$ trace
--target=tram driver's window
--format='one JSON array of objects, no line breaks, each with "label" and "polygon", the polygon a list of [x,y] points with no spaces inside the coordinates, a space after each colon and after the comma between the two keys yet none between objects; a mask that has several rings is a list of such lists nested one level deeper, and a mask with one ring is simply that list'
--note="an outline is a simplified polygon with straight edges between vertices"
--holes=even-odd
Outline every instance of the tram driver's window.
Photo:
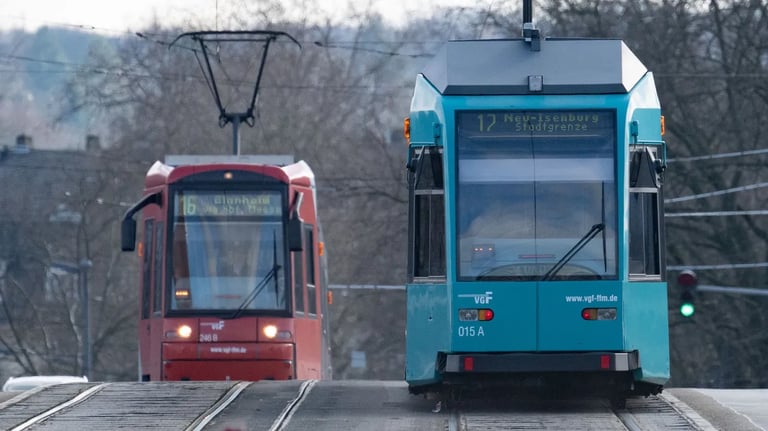
[{"label": "tram driver's window", "polygon": [[632,278],[645,277],[656,279],[661,276],[661,227],[660,200],[661,176],[655,156],[655,150],[648,147],[640,147],[630,152],[629,207],[629,273]]},{"label": "tram driver's window", "polygon": [[305,311],[304,292],[303,260],[303,252],[292,252],[293,262],[294,299],[295,307],[295,312],[302,315]]},{"label": "tram driver's window", "polygon": [[630,247],[629,254],[629,274],[648,275],[660,275],[660,258],[658,202],[658,193],[630,193],[629,242]]},{"label": "tram driver's window", "polygon": [[411,213],[409,241],[409,279],[424,277],[444,277],[446,273],[445,238],[445,211],[442,160],[442,152],[440,148],[432,147],[420,147],[412,150],[409,166],[409,182]]},{"label": "tram driver's window", "polygon": [[163,231],[164,223],[159,221],[156,225],[154,243],[155,248],[154,255],[154,288],[153,311],[155,313],[160,313],[162,307],[163,285],[163,239],[164,238]]},{"label": "tram driver's window", "polygon": [[144,240],[140,247],[140,251],[143,252],[143,258],[142,267],[143,271],[142,278],[142,287],[141,314],[143,320],[149,318],[151,301],[151,277],[153,248],[154,220],[152,219],[146,219],[144,225]]}]

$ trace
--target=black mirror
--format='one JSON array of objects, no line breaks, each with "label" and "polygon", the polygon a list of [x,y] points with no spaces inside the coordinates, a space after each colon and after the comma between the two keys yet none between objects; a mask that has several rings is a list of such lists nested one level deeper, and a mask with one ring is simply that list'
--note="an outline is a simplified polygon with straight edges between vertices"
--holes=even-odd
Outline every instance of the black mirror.
[{"label": "black mirror", "polygon": [[160,206],[162,206],[162,192],[156,192],[150,195],[147,195],[129,209],[124,214],[121,226],[121,247],[122,251],[135,251],[136,233],[136,222],[133,218],[136,213],[148,205],[153,204]]},{"label": "black mirror", "polygon": [[287,228],[287,239],[289,251],[293,251],[298,252],[303,250],[302,230],[302,223],[298,215],[298,211],[294,211],[291,217],[288,221]]},{"label": "black mirror", "polygon": [[630,187],[637,188],[660,188],[662,184],[664,168],[663,164],[660,160],[656,159],[650,149],[646,148],[640,151],[635,151],[631,153],[630,170]]},{"label": "black mirror", "polygon": [[128,217],[123,219],[121,226],[121,247],[122,251],[135,251],[136,231],[136,221],[132,218]]},{"label": "black mirror", "polygon": [[303,250],[303,240],[302,236],[303,228],[303,224],[300,219],[299,212],[303,198],[303,194],[297,191],[294,196],[294,201],[287,225],[287,230],[286,234],[289,251],[295,252],[299,252]]}]

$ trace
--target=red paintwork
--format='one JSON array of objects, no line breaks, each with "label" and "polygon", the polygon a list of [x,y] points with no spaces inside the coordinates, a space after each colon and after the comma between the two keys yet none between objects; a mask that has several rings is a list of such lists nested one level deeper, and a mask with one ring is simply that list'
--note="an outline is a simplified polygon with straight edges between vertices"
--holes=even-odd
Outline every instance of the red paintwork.
[{"label": "red paintwork", "polygon": [[191,343],[163,343],[163,358],[166,362],[180,360],[212,359],[223,360],[279,360],[293,362],[294,348],[292,343]]},{"label": "red paintwork", "polygon": [[302,375],[306,379],[322,379],[322,365],[318,358],[311,354],[314,352],[321,351],[322,348],[321,337],[314,336],[320,328],[320,323],[319,319],[295,319],[296,338],[303,341],[296,344],[297,354],[297,360],[296,367],[298,375]]},{"label": "red paintwork", "polygon": [[201,361],[172,361],[163,363],[163,380],[244,380],[248,381],[267,380],[288,380],[293,379],[292,363],[286,361],[267,360],[263,361],[238,361],[234,360],[224,361]]},{"label": "red paintwork", "polygon": [[[323,315],[320,301],[325,298],[325,289],[318,286],[316,293],[317,316],[297,315],[293,317],[247,316],[234,319],[222,319],[214,317],[163,317],[165,304],[158,310],[151,310],[148,318],[139,320],[140,374],[150,380],[210,380],[315,379],[323,378]],[[314,226],[313,231],[315,255],[315,280],[323,280],[317,242],[320,237],[316,214],[314,176],[307,163],[299,162],[285,167],[247,164],[221,164],[172,167],[157,161],[148,172],[145,183],[145,195],[161,191],[164,205],[169,204],[168,185],[188,175],[215,170],[246,170],[271,176],[289,184],[289,205],[293,205],[297,190],[303,193],[299,214],[303,221]],[[151,218],[164,224],[164,229],[171,227],[166,219],[167,209],[153,204],[143,209],[143,219]],[[271,324],[278,328],[278,336],[269,340],[263,333],[263,327]],[[181,338],[176,332],[181,325],[187,325],[193,330],[189,338]],[[146,253],[152,253],[151,247],[139,246]],[[140,275],[144,270],[144,260],[140,258]],[[151,281],[156,280],[153,268]],[[294,292],[291,278],[290,292]],[[304,304],[308,303],[305,290]],[[163,268],[167,267],[163,256]]]}]

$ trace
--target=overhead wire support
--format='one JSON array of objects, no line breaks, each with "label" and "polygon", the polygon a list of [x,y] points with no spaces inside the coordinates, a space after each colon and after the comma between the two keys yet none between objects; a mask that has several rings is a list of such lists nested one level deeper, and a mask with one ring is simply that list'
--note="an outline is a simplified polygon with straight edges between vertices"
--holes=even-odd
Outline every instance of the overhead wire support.
[{"label": "overhead wire support", "polygon": [[736,211],[715,211],[687,212],[665,213],[665,217],[710,217],[733,216],[749,216],[768,215],[768,210],[740,210]]},{"label": "overhead wire support", "polygon": [[[196,58],[219,111],[219,126],[223,128],[230,122],[233,128],[233,155],[240,155],[240,124],[245,123],[252,127],[255,123],[254,109],[259,90],[270,45],[281,37],[287,38],[301,49],[301,44],[293,36],[281,31],[259,30],[216,31],[200,31],[183,33],[175,38],[169,45],[169,49],[182,39],[188,37],[199,44],[205,63],[205,68],[200,60],[197,50],[194,50]],[[259,42],[264,43],[263,50],[251,98],[245,110],[241,112],[227,112],[226,108],[222,102],[221,97],[211,63],[208,45],[210,43],[232,43],[235,42]]]},{"label": "overhead wire support", "polygon": [[541,47],[540,43],[541,35],[540,30],[536,28],[533,22],[533,11],[532,0],[523,0],[523,24],[522,35],[525,41],[530,44],[531,51],[540,51]]},{"label": "overhead wire support", "polygon": [[738,287],[734,286],[734,287],[711,285],[699,285],[696,289],[697,291],[708,292],[712,292],[745,295],[768,296],[768,289],[764,288],[760,288]]},{"label": "overhead wire support", "polygon": [[763,182],[754,184],[710,192],[693,195],[677,197],[678,198],[670,198],[663,200],[666,204],[693,200],[715,196],[718,196],[727,194],[756,189],[768,187],[768,182]]},{"label": "overhead wire support", "polygon": [[682,157],[672,158],[667,160],[668,163],[679,162],[687,162],[719,159],[724,158],[739,157],[753,155],[763,154],[768,153],[768,149],[758,149],[756,150],[749,150],[717,154],[698,156]]},{"label": "overhead wire support", "polygon": [[668,265],[667,270],[683,270],[687,269],[694,270],[716,270],[739,269],[766,268],[768,267],[768,262],[758,262],[754,263],[730,264],[692,265]]}]

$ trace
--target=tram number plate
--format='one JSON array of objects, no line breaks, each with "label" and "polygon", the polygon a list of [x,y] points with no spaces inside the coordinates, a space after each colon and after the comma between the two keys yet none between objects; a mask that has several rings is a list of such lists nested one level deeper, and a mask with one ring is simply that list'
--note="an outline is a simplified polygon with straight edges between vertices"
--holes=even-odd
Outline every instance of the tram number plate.
[{"label": "tram number plate", "polygon": [[204,334],[200,334],[200,342],[217,342],[218,340],[218,336],[217,334],[203,333]]},{"label": "tram number plate", "polygon": [[484,330],[482,326],[457,326],[457,332],[459,337],[476,337],[485,335]]}]

